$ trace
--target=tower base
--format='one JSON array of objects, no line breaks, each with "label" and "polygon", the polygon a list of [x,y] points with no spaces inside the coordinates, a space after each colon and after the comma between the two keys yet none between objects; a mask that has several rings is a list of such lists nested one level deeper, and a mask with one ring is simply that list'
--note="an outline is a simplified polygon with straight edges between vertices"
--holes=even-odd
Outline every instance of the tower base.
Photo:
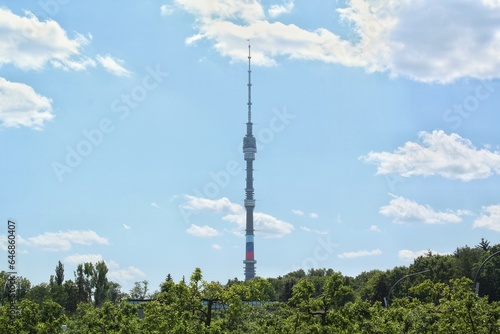
[{"label": "tower base", "polygon": [[255,278],[256,269],[255,265],[257,261],[255,260],[244,260],[243,263],[245,264],[244,271],[245,277],[245,281],[251,280],[251,279]]}]

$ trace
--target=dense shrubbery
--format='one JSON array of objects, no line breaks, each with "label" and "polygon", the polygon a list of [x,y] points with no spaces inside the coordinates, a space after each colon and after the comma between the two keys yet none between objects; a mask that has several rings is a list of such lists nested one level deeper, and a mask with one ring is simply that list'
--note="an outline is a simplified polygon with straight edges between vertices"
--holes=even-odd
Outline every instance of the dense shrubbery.
[{"label": "dense shrubbery", "polygon": [[[78,267],[75,273],[75,281],[65,281],[62,263],[57,264],[55,276],[48,283],[31,287],[26,278],[17,278],[18,293],[16,302],[19,312],[14,323],[9,320],[9,305],[4,298],[0,312],[0,333],[60,333],[63,324],[67,326],[65,333],[230,333],[384,333],[500,333],[500,294],[499,269],[500,257],[494,257],[485,265],[479,278],[481,295],[476,295],[472,288],[472,281],[479,267],[487,257],[499,251],[500,245],[492,247],[484,239],[476,248],[464,247],[458,248],[453,255],[434,255],[430,253],[417,259],[408,267],[398,267],[385,271],[375,270],[363,273],[354,278],[344,276],[330,269],[299,270],[277,278],[259,278],[246,282],[231,279],[224,285],[203,280],[201,269],[196,268],[189,280],[183,279],[176,283],[169,275],[149,301],[138,305],[132,305],[126,301],[129,296],[145,298],[147,291],[147,282],[138,282],[129,295],[122,293],[118,285],[106,280],[107,269],[103,261],[94,265],[87,263]],[[1,272],[0,283],[5,281],[7,273]],[[407,275],[422,271],[426,273],[412,276]]]}]

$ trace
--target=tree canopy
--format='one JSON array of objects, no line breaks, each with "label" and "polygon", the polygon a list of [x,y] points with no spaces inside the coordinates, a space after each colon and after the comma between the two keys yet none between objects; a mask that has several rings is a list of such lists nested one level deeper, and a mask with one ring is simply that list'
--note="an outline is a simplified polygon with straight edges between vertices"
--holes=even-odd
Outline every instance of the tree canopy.
[{"label": "tree canopy", "polygon": [[[374,270],[361,273],[355,277],[348,277],[332,269],[318,268],[299,270],[274,278],[257,278],[248,281],[230,280],[225,284],[204,280],[201,268],[195,268],[188,280],[184,277],[177,282],[169,273],[156,291],[149,293],[149,281],[136,282],[129,294],[122,292],[118,283],[107,280],[108,269],[104,261],[77,265],[73,280],[65,280],[63,264],[59,261],[49,282],[32,286],[27,278],[17,277],[15,281],[17,293],[13,304],[3,295],[0,310],[0,333],[269,333],[385,333],[496,333],[500,331],[500,256],[494,256],[500,249],[500,245],[490,246],[487,240],[482,239],[476,247],[460,246],[453,254],[443,255],[428,253],[415,259],[412,265],[395,267],[389,270]],[[0,282],[5,284],[9,274],[0,271]],[[474,277],[479,285],[479,290],[472,286]]]}]

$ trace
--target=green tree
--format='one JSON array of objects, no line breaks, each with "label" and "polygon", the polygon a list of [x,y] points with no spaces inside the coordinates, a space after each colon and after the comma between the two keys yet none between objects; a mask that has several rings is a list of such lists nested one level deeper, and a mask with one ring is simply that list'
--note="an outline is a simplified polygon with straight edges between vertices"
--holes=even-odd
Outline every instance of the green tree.
[{"label": "green tree", "polygon": [[89,302],[91,299],[90,290],[90,285],[87,281],[85,277],[84,268],[83,264],[79,264],[74,274],[75,276],[75,282],[77,289],[77,298],[78,302]]},{"label": "green tree", "polygon": [[134,287],[130,290],[129,294],[131,298],[136,299],[145,299],[147,296],[148,289],[149,283],[146,279],[142,281],[138,281],[134,282]]},{"label": "green tree", "polygon": [[289,305],[295,309],[294,323],[293,328],[293,333],[306,332],[310,330],[309,326],[311,321],[310,313],[313,296],[315,293],[315,287],[313,283],[307,278],[302,278],[293,288],[292,296],[289,300]]},{"label": "green tree", "polygon": [[202,300],[204,306],[201,310],[202,316],[204,318],[204,322],[206,327],[210,327],[212,322],[213,309],[216,303],[220,304],[223,299],[223,293],[224,289],[222,285],[218,282],[208,282],[204,281],[202,285],[201,298],[201,302]]},{"label": "green tree", "polygon": [[337,311],[350,300],[353,300],[353,292],[351,288],[345,284],[344,279],[340,273],[334,273],[327,278],[321,295],[314,299],[314,300],[311,304],[311,309],[310,314],[321,317],[321,322],[322,332],[326,334],[330,331],[328,328],[330,324],[327,321],[328,319],[336,316],[333,311]]},{"label": "green tree", "polygon": [[96,262],[95,268],[93,272],[94,277],[92,279],[94,283],[95,289],[94,298],[94,302],[96,306],[101,306],[109,297],[109,284],[108,280],[106,276],[108,272],[108,269],[104,261]]},{"label": "green tree", "polygon": [[206,327],[204,320],[203,306],[201,296],[202,278],[201,271],[198,267],[193,273],[187,285],[185,279],[176,284],[170,280],[162,284],[162,290],[158,295],[157,300],[147,303],[144,307],[144,317],[142,329],[145,333],[203,333]]},{"label": "green tree", "polygon": [[296,283],[297,285],[298,279],[295,277],[289,276],[285,276],[283,279],[283,293],[278,296],[278,300],[282,302],[288,302],[291,297],[292,297],[293,293],[293,288]]},{"label": "green tree", "polygon": [[85,276],[84,283],[86,293],[88,297],[88,302],[92,302],[93,297],[94,293],[95,284],[96,284],[95,280],[96,274],[94,265],[90,262],[85,262],[83,265],[83,272]]},{"label": "green tree", "polygon": [[483,238],[481,238],[481,240],[479,244],[475,246],[475,248],[484,251],[489,251],[491,247],[490,246],[490,242]]},{"label": "green tree", "polygon": [[453,254],[456,260],[456,264],[455,273],[454,277],[466,277],[470,279],[473,279],[479,265],[481,261],[483,250],[478,248],[471,248],[467,246],[462,247],[458,247]]},{"label": "green tree", "polygon": [[[133,334],[142,333],[140,327],[140,321],[137,315],[137,310],[136,306],[124,302],[115,305],[106,300],[101,307],[95,307],[89,303],[80,303],[74,316],[72,316],[68,324],[68,334],[93,334],[110,333]],[[143,332],[146,333],[155,333],[153,332]]]},{"label": "green tree", "polygon": [[26,297],[30,300],[34,302],[39,305],[41,305],[45,300],[50,299],[50,288],[48,284],[46,283],[40,283],[40,284],[33,286]]},{"label": "green tree", "polygon": [[16,298],[18,301],[22,299],[26,298],[30,291],[31,287],[31,282],[26,278],[21,276],[17,276],[15,281],[16,289]]},{"label": "green tree", "polygon": [[55,270],[56,275],[55,276],[55,281],[58,286],[62,286],[62,285],[64,281],[64,266],[61,262],[59,260]]},{"label": "green tree", "polygon": [[457,278],[456,272],[457,264],[457,259],[452,255],[435,255],[430,252],[427,255],[416,258],[408,270],[409,273],[417,272],[427,270],[431,271],[423,275],[416,275],[405,281],[401,286],[405,292],[408,290],[409,286],[413,286],[429,278],[434,282],[448,282],[450,279]]},{"label": "green tree", "polygon": [[64,306],[66,311],[70,313],[72,313],[76,312],[78,303],[79,301],[78,292],[78,288],[76,284],[71,280],[66,280],[63,284],[64,291],[66,298],[66,300]]},{"label": "green tree", "polygon": [[108,299],[114,304],[118,303],[127,298],[127,294],[122,292],[120,284],[115,282],[109,281],[109,284]]},{"label": "green tree", "polygon": [[477,283],[479,283],[479,292],[480,296],[488,296],[489,302],[500,301],[500,253],[494,256],[492,255],[500,251],[500,244],[493,246],[487,251],[482,253],[481,264],[489,257],[491,258],[483,265],[482,269],[477,278]]},{"label": "green tree", "polygon": [[[48,334],[59,333],[62,326],[67,320],[62,308],[58,303],[48,300],[39,305],[32,301],[27,299],[22,299],[17,305],[17,315],[14,321],[10,327],[11,330],[4,333],[25,333]],[[0,327],[9,327],[9,324],[2,324]]]}]

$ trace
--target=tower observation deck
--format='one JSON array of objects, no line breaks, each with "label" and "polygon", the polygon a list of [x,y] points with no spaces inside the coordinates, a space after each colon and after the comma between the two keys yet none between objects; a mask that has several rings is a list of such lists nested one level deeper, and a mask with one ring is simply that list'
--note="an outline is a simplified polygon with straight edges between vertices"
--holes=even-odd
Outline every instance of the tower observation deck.
[{"label": "tower observation deck", "polygon": [[246,241],[246,250],[244,264],[245,281],[255,278],[255,267],[256,261],[254,257],[254,226],[253,215],[255,204],[253,182],[253,163],[257,150],[256,143],[256,139],[253,135],[252,131],[251,110],[252,105],[251,98],[251,54],[250,43],[248,49],[248,100],[247,104],[248,108],[248,120],[246,124],[246,135],[243,139],[243,147],[244,159],[246,162],[246,185],[245,192],[246,196],[244,201],[244,205],[246,210],[246,231],[245,235]]}]

